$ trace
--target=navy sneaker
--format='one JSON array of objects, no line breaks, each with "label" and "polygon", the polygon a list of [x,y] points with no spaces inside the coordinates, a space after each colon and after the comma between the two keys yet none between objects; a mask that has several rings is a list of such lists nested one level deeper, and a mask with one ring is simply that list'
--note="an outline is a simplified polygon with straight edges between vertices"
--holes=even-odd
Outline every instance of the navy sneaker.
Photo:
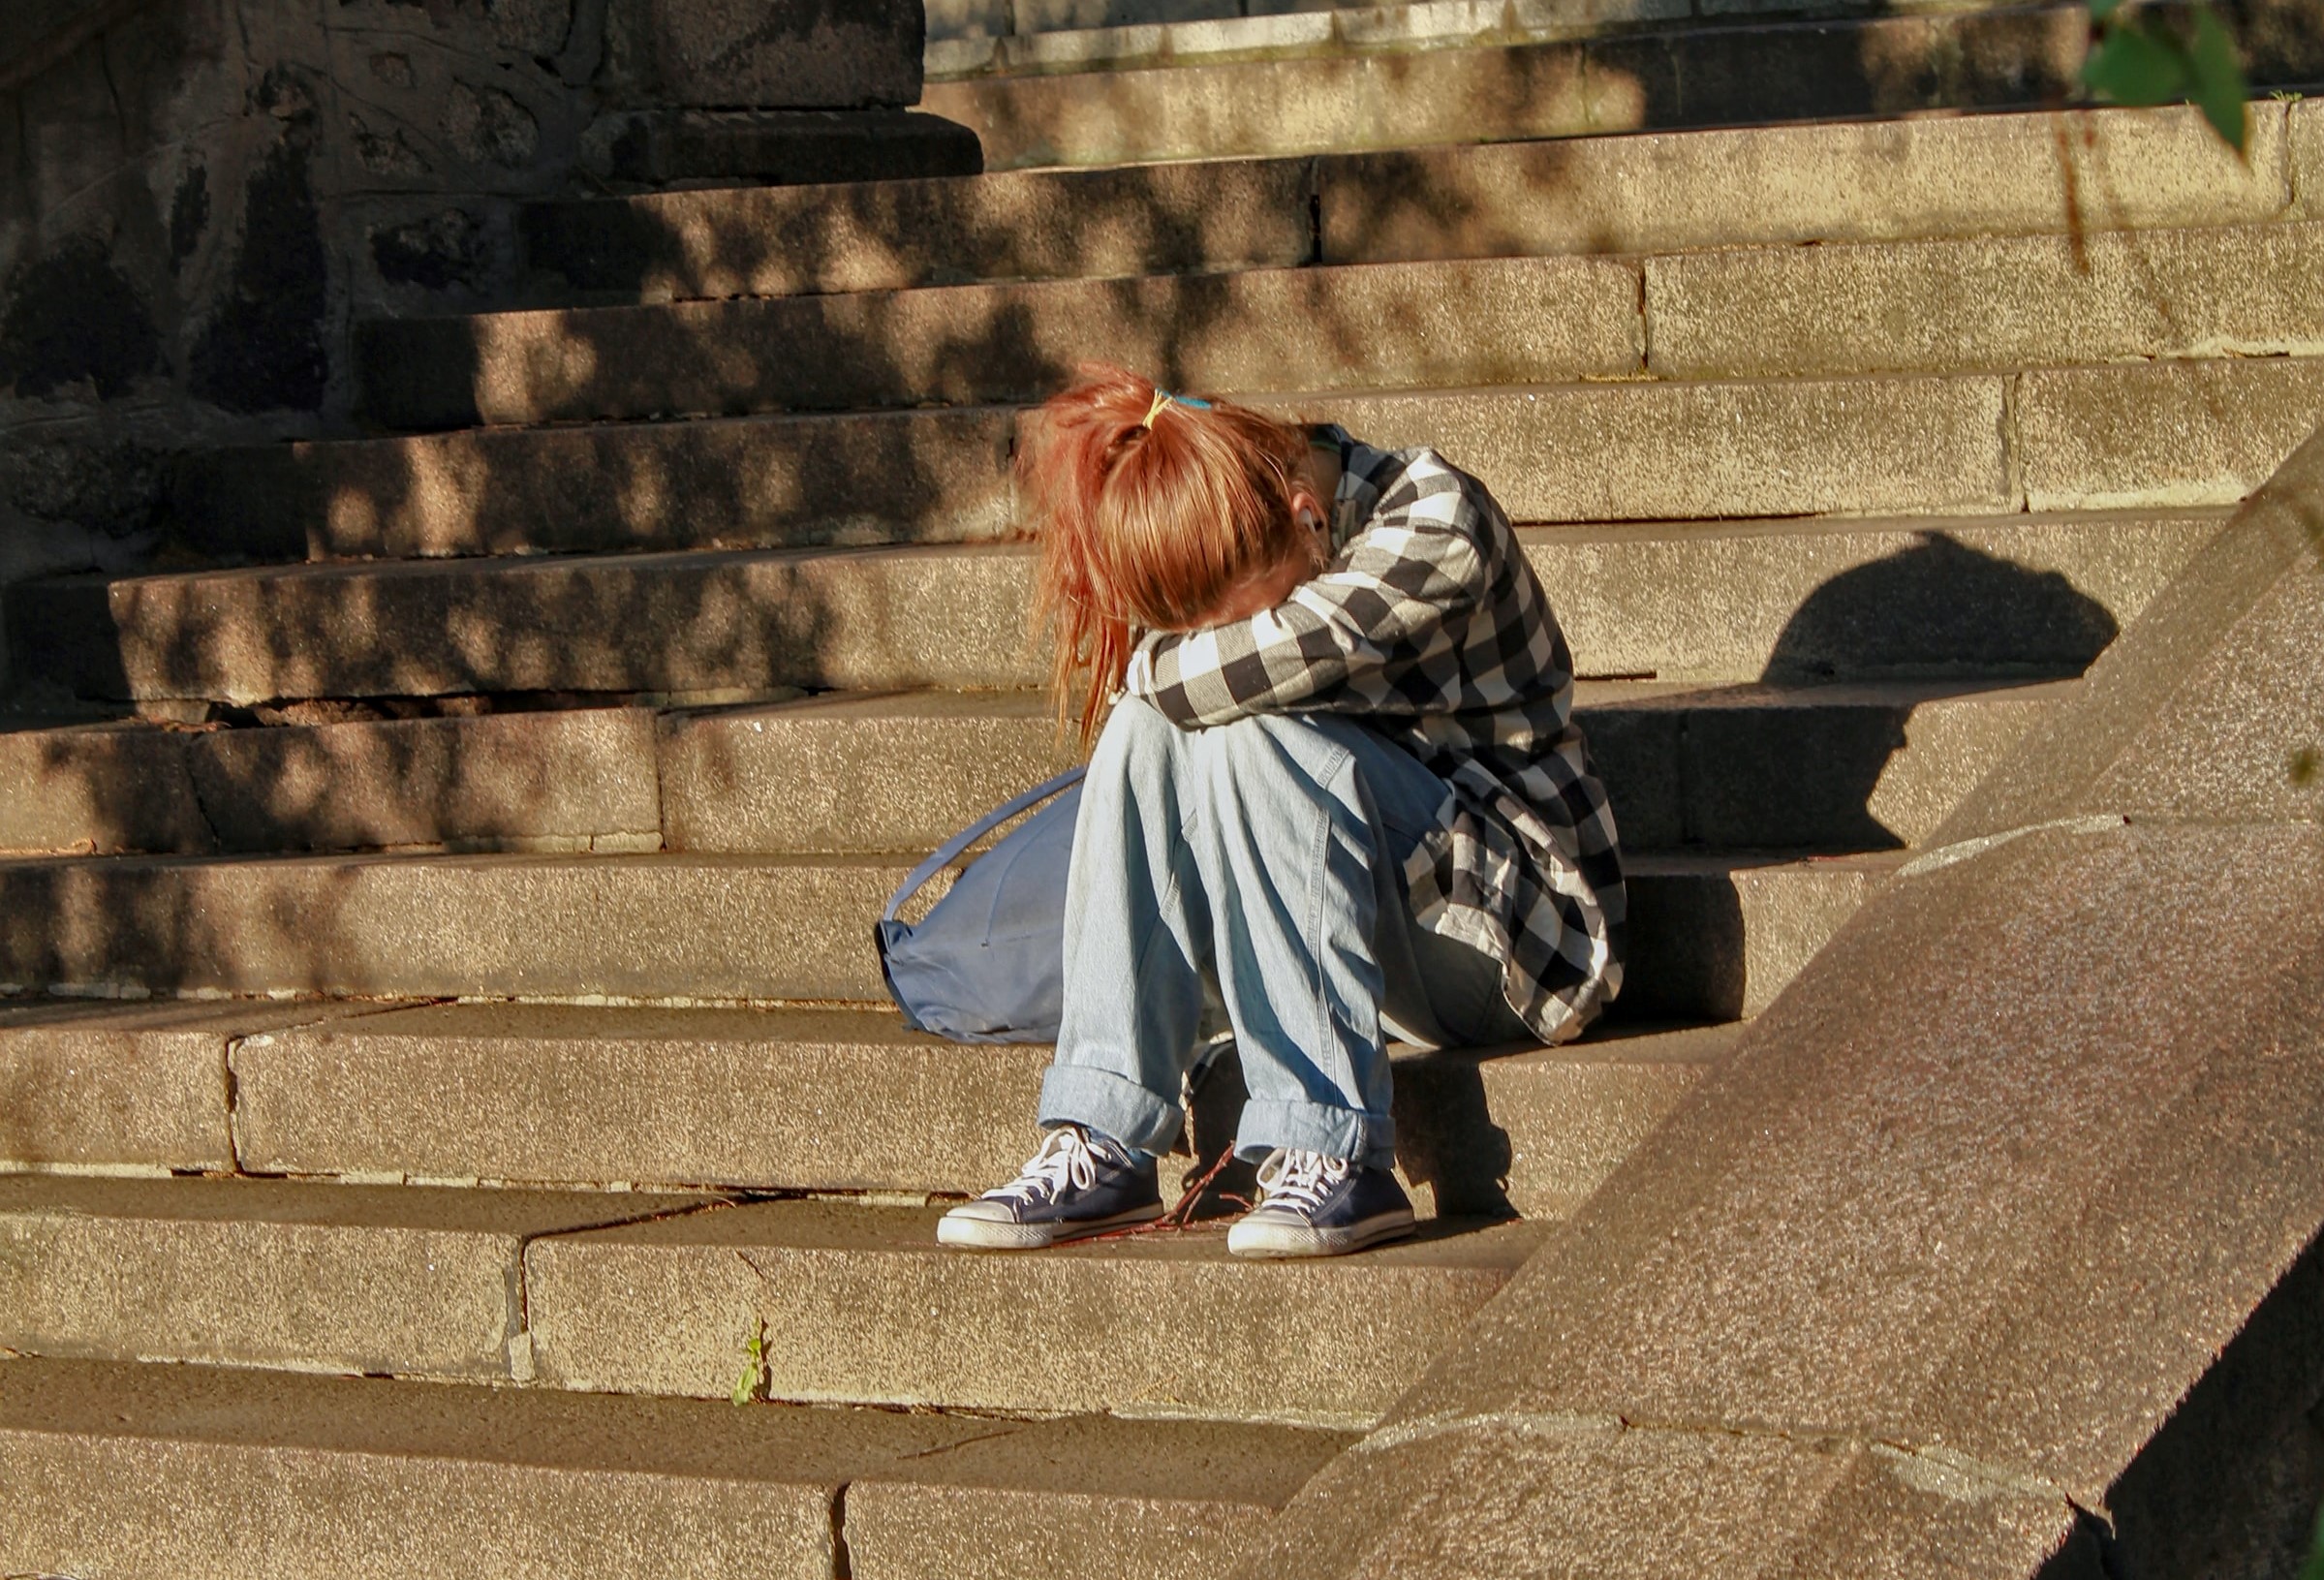
[{"label": "navy sneaker", "polygon": [[1034,1249],[1155,1220],[1163,1214],[1156,1162],[1077,1127],[1052,1129],[1017,1179],[945,1214],[938,1224],[938,1239],[943,1245],[985,1249]]},{"label": "navy sneaker", "polygon": [[1277,1149],[1261,1164],[1256,1178],[1263,1193],[1257,1207],[1231,1225],[1228,1252],[1246,1257],[1323,1256],[1352,1252],[1410,1233],[1416,1221],[1410,1199],[1389,1169],[1359,1165],[1314,1151]]}]

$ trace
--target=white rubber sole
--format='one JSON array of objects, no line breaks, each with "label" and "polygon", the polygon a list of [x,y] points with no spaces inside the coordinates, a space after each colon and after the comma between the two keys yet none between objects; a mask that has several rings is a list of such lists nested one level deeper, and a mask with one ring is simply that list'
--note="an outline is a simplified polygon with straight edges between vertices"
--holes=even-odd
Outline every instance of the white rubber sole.
[{"label": "white rubber sole", "polygon": [[1231,1226],[1226,1247],[1231,1255],[1249,1258],[1286,1258],[1341,1255],[1405,1236],[1416,1227],[1415,1214],[1408,1207],[1395,1209],[1337,1229],[1319,1229],[1257,1213],[1246,1216]]},{"label": "white rubber sole", "polygon": [[1154,1221],[1163,1215],[1164,1209],[1160,1202],[1106,1218],[1060,1224],[1022,1224],[968,1216],[964,1209],[954,1209],[939,1221],[937,1237],[941,1245],[965,1249],[989,1250],[1027,1250],[1039,1249]]}]

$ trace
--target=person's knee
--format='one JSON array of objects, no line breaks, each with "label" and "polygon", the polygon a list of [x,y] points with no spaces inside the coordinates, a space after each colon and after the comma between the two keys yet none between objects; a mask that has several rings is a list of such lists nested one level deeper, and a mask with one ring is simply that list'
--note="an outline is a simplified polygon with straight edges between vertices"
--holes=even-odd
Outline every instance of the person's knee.
[{"label": "person's knee", "polygon": [[1275,805],[1313,800],[1330,793],[1335,779],[1348,770],[1348,750],[1311,720],[1298,715],[1255,715],[1197,732],[1194,757],[1205,802],[1220,809],[1253,803]]}]

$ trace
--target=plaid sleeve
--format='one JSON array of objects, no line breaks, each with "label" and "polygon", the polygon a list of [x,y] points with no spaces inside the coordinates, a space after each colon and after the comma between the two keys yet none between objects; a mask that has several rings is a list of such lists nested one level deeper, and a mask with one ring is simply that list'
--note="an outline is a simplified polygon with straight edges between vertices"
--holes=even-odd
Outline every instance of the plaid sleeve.
[{"label": "plaid sleeve", "polygon": [[1148,633],[1133,654],[1124,682],[1127,693],[1145,697],[1182,728],[1210,727],[1255,713],[1311,710],[1375,711],[1395,704],[1390,670],[1450,658],[1458,624],[1484,600],[1486,572],[1476,540],[1476,513],[1454,476],[1407,479],[1326,571],[1297,588],[1284,604],[1247,619],[1198,631]]}]

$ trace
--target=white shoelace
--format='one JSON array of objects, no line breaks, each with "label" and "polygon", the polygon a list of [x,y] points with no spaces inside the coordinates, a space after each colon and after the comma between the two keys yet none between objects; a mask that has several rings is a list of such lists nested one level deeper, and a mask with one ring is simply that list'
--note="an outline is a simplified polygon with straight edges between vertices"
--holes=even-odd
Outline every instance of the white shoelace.
[{"label": "white shoelace", "polygon": [[1326,1194],[1348,1175],[1351,1165],[1348,1160],[1329,1157],[1319,1152],[1300,1149],[1278,1149],[1263,1162],[1256,1176],[1262,1191],[1261,1207],[1287,1206],[1308,1217],[1319,1209]]},{"label": "white shoelace", "polygon": [[1024,1164],[1017,1179],[985,1193],[985,1199],[1018,1202],[1054,1201],[1069,1182],[1075,1189],[1087,1191],[1095,1184],[1096,1159],[1081,1130],[1069,1126],[1050,1131],[1036,1155]]}]

